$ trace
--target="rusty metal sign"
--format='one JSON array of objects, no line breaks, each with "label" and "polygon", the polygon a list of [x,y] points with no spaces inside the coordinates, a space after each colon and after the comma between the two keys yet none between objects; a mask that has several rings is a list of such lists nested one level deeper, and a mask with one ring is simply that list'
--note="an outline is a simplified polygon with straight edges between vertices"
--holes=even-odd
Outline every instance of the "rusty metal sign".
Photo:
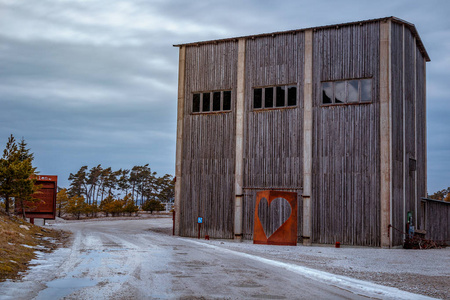
[{"label": "rusty metal sign", "polygon": [[56,213],[56,205],[57,183],[57,176],[49,175],[36,175],[36,185],[40,185],[41,187],[37,193],[33,194],[33,197],[38,199],[41,201],[34,203],[25,203],[25,216],[30,219],[35,218],[51,219],[55,219]]},{"label": "rusty metal sign", "polygon": [[297,193],[293,192],[289,192],[268,190],[269,191],[261,191],[256,194],[256,203],[254,219],[254,226],[253,243],[256,244],[283,245],[297,245]]}]

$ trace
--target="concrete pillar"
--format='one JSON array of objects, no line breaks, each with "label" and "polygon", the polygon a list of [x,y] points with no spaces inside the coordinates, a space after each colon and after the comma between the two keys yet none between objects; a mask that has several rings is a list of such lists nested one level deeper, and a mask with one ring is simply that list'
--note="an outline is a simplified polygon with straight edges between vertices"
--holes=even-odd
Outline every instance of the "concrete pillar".
[{"label": "concrete pillar", "polygon": [[389,226],[392,222],[392,111],[391,104],[392,106],[391,67],[391,20],[387,20],[386,22],[382,22],[380,26],[380,208],[381,212],[380,217],[380,221],[381,247],[386,248],[391,247],[392,235],[392,230]]},{"label": "concrete pillar", "polygon": [[175,235],[180,235],[180,198],[181,194],[182,172],[182,147],[183,127],[185,95],[185,79],[186,47],[182,45],[179,50],[179,69],[178,92],[178,97],[177,120],[177,130],[176,153],[176,167],[175,174],[176,178],[175,187],[175,198],[174,207],[176,215],[175,218]]},{"label": "concrete pillar", "polygon": [[312,30],[305,31],[304,56],[304,102],[303,119],[304,123],[303,130],[303,195],[302,193],[303,201],[303,231],[302,233],[304,245],[311,245],[312,225],[312,205],[311,201],[312,181],[312,134],[313,118],[312,114],[313,98],[312,94],[313,88],[312,82],[313,72],[313,34]]},{"label": "concrete pillar", "polygon": [[242,240],[243,232],[243,165],[244,143],[244,116],[245,106],[244,108],[245,100],[245,55],[246,39],[240,38],[238,44],[238,55],[237,78],[236,112],[236,136],[235,145],[236,149],[235,164],[235,194],[234,229],[235,239]]}]

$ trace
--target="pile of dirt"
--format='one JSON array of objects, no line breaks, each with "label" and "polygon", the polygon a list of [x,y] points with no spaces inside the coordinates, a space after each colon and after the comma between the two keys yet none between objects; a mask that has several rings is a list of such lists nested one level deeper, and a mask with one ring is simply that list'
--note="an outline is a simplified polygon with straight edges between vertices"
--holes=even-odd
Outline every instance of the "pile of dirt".
[{"label": "pile of dirt", "polygon": [[30,260],[36,258],[36,251],[45,252],[50,252],[66,242],[70,234],[63,231],[48,229],[33,225],[22,219],[12,216],[8,216],[0,212],[0,281],[19,278],[21,273],[27,269]]}]

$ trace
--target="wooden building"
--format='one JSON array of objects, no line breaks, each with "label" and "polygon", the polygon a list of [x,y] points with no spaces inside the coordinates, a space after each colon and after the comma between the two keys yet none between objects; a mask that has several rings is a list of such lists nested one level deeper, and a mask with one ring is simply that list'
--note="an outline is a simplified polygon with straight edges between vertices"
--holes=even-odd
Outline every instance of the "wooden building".
[{"label": "wooden building", "polygon": [[394,17],[243,37],[176,45],[179,49],[179,75],[176,164],[175,233],[182,236],[198,236],[197,216],[203,216],[202,234],[217,238],[252,239],[256,192],[262,190],[278,190],[298,193],[298,240],[306,245],[313,243],[334,243],[388,247],[403,244],[403,235],[391,227],[404,230],[408,211],[412,212],[414,222],[420,219],[420,198],[426,196],[426,63],[429,58],[414,25]]}]

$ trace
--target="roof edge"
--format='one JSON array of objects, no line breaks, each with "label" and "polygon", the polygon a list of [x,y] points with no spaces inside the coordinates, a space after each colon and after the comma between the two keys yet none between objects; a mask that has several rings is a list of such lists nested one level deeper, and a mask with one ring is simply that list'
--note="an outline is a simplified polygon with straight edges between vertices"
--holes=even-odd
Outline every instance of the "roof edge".
[{"label": "roof edge", "polygon": [[416,40],[417,45],[420,51],[423,55],[427,62],[429,62],[430,58],[414,24],[408,22],[402,19],[392,16],[388,17],[358,21],[336,24],[313,27],[291,30],[251,35],[228,38],[195,42],[186,43],[173,45],[173,47],[192,46],[198,46],[208,44],[216,44],[226,42],[236,42],[240,39],[252,39],[256,38],[261,37],[273,36],[281,34],[294,34],[299,32],[303,32],[309,30],[318,30],[344,26],[361,25],[366,23],[379,22],[391,20],[391,21],[396,23],[405,25],[412,33]]}]

